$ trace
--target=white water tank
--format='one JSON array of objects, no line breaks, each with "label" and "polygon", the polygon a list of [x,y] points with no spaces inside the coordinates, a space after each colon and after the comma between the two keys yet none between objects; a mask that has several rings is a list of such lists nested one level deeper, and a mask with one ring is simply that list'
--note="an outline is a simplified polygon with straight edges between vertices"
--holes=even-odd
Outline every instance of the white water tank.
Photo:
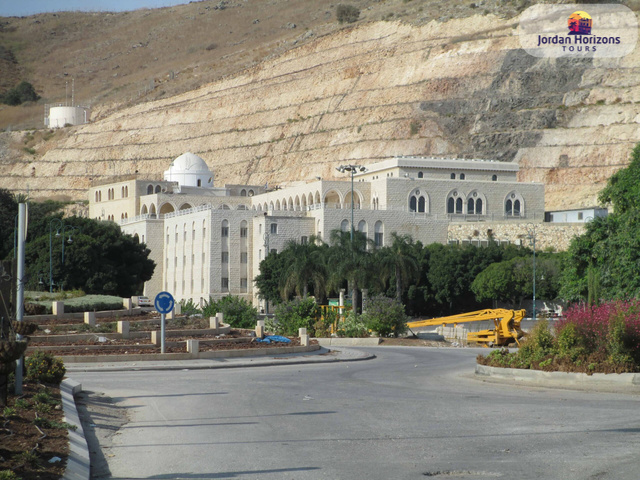
[{"label": "white water tank", "polygon": [[48,122],[48,128],[61,128],[67,125],[79,125],[88,123],[90,111],[87,107],[59,106],[51,107],[49,111]]}]

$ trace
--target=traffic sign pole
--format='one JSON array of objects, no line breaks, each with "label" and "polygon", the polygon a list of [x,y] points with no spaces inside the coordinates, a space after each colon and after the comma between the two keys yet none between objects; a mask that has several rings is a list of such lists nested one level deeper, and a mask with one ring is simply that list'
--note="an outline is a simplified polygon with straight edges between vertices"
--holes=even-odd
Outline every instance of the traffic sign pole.
[{"label": "traffic sign pole", "polygon": [[161,353],[165,354],[165,315],[173,310],[175,302],[173,297],[170,293],[166,292],[161,292],[156,296],[154,304],[156,309],[161,315]]},{"label": "traffic sign pole", "polygon": [[165,352],[165,315],[163,312],[161,315],[161,353],[164,354]]}]

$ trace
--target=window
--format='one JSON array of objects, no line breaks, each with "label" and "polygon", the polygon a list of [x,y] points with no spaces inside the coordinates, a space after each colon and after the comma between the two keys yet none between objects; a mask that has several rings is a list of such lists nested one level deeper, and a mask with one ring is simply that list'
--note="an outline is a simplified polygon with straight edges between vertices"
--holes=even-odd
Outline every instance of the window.
[{"label": "window", "polygon": [[262,234],[262,224],[259,224],[259,234]]},{"label": "window", "polygon": [[221,290],[224,292],[228,291],[229,287],[229,281],[228,277],[222,277],[221,280]]},{"label": "window", "polygon": [[454,179],[456,178],[456,174],[455,173],[451,173],[450,175],[450,179]]},{"label": "window", "polygon": [[247,292],[248,282],[247,278],[241,278],[240,281],[240,287],[242,292]]},{"label": "window", "polygon": [[241,227],[240,230],[240,237],[242,238],[246,238],[248,235],[248,228],[246,227]]},{"label": "window", "polygon": [[583,212],[578,212],[578,220],[583,220]]},{"label": "window", "polygon": [[409,204],[409,211],[412,212],[416,212],[417,208],[417,200],[415,196],[411,196]]},{"label": "window", "polygon": [[270,254],[277,254],[277,249],[273,248],[274,249],[270,249]]},{"label": "window", "polygon": [[460,174],[460,179],[463,180],[466,178],[465,174],[463,173]]},{"label": "window", "polygon": [[449,197],[447,201],[447,213],[449,214],[453,214],[455,210],[455,200],[453,197]]},{"label": "window", "polygon": [[262,251],[263,250],[259,249],[259,261],[263,260],[262,259]]},{"label": "window", "polygon": [[221,230],[221,236],[224,237],[229,237],[229,231],[228,222],[225,220],[222,225]]},{"label": "window", "polygon": [[418,178],[423,178],[424,176],[423,172],[421,171],[419,172],[418,173]]},{"label": "window", "polygon": [[221,262],[224,263],[228,263],[229,261],[229,252],[221,252]]},{"label": "window", "polygon": [[202,185],[202,181],[201,179],[197,179],[197,187],[201,187]]},{"label": "window", "polygon": [[492,181],[497,181],[498,179],[497,175],[493,174],[495,175],[492,175]]},{"label": "window", "polygon": [[463,210],[463,203],[462,198],[458,198],[456,201],[456,213],[458,214],[462,214]]},{"label": "window", "polygon": [[154,191],[153,186],[154,185],[149,185],[147,188],[147,194],[153,194]]},{"label": "window", "polygon": [[384,243],[383,230],[383,225],[381,221],[377,221],[375,224],[374,229],[374,243],[376,247],[382,247]]},{"label": "window", "polygon": [[418,201],[418,212],[425,212],[426,210],[426,203],[425,198],[421,196]]},{"label": "window", "polygon": [[247,252],[241,252],[240,257],[240,263],[245,264],[247,264],[248,259],[248,255]]},{"label": "window", "polygon": [[277,234],[278,232],[278,225],[276,223],[272,223],[270,226],[270,233],[273,234]]},{"label": "window", "polygon": [[468,214],[475,214],[475,202],[473,198],[469,198],[468,200],[467,211]]},{"label": "window", "polygon": [[308,237],[306,236],[301,236],[301,242],[299,242],[303,245],[308,243]]}]

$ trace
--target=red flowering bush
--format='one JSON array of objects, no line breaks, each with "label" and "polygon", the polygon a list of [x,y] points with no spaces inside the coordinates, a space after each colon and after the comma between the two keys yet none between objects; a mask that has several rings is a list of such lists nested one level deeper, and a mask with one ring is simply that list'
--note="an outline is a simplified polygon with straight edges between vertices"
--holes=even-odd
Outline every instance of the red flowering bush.
[{"label": "red flowering bush", "polygon": [[595,306],[575,305],[567,310],[564,318],[558,321],[552,329],[545,321],[539,322],[523,343],[517,352],[511,353],[507,351],[493,352],[487,356],[479,356],[478,362],[485,365],[553,371],[568,371],[590,373],[602,372],[607,373],[640,372],[640,300],[614,301]]}]

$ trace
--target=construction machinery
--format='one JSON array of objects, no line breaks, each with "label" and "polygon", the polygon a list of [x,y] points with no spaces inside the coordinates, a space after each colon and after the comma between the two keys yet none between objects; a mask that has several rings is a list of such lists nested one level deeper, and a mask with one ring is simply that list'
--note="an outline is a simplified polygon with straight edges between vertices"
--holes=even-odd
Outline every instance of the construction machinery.
[{"label": "construction machinery", "polygon": [[455,327],[460,323],[465,323],[492,320],[496,328],[467,333],[467,342],[475,342],[486,347],[501,346],[506,346],[514,342],[519,345],[519,339],[525,335],[520,326],[521,320],[525,317],[526,310],[492,309],[486,309],[477,311],[419,321],[407,322],[408,329],[429,326],[441,326],[452,325]]}]

